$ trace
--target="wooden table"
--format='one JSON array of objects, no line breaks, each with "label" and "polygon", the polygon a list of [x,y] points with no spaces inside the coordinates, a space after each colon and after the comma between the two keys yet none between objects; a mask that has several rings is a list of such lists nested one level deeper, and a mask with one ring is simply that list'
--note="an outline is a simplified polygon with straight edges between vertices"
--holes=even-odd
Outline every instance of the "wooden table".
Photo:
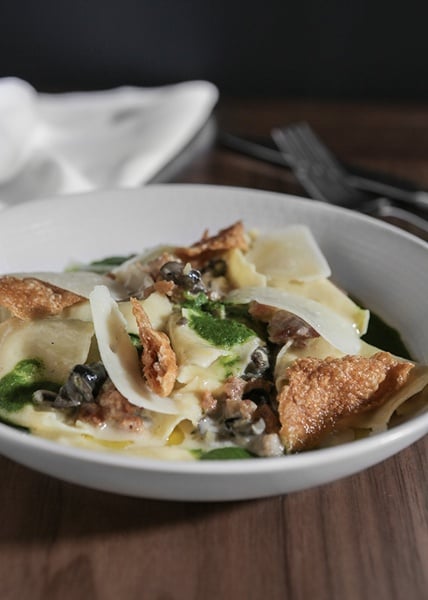
[{"label": "wooden table", "polygon": [[[360,600],[425,600],[428,596],[428,437],[396,456],[360,474],[318,488],[285,496],[244,502],[188,504],[121,497],[71,485],[31,471],[0,457],[0,600],[54,599],[125,600],[263,600]],[[268,135],[272,126],[306,118],[342,158],[365,167],[379,168],[417,180],[428,188],[428,106],[354,104],[225,99],[217,106],[216,117],[220,128],[253,135]],[[211,144],[205,148],[174,177],[174,181],[232,185],[303,194],[290,171],[250,159]]]}]

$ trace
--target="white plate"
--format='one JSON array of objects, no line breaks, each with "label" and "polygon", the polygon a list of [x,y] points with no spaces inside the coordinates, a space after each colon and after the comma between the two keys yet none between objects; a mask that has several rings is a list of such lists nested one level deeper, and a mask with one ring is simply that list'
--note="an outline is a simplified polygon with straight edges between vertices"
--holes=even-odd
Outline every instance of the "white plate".
[{"label": "white plate", "polygon": [[[428,245],[414,237],[368,217],[316,202],[274,193],[234,188],[193,185],[152,185],[140,190],[98,192],[23,204],[2,213],[0,224],[0,272],[61,269],[72,260],[86,261],[114,254],[127,254],[161,242],[187,244],[197,239],[208,226],[211,233],[241,218],[247,227],[273,228],[293,223],[306,223],[313,231],[332,268],[335,280],[400,331],[413,356],[420,361],[428,362],[428,329],[425,324],[428,281],[425,275],[428,258]],[[94,488],[134,496],[172,500],[211,501],[254,498],[286,493],[326,483],[362,470],[398,452],[428,433],[428,414],[424,414],[382,434],[338,447],[278,458],[217,461],[177,462],[128,457],[68,447],[0,425],[0,452],[17,462],[64,480]]]}]

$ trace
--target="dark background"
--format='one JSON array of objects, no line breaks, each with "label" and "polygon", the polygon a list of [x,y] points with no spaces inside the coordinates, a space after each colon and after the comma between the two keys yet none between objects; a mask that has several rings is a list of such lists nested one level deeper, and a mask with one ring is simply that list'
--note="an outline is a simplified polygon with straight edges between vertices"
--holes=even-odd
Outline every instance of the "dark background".
[{"label": "dark background", "polygon": [[8,2],[0,0],[0,76],[13,75],[26,79],[40,90],[99,89],[125,84],[136,85],[156,85],[201,78],[213,81],[223,95],[286,96],[337,98],[428,99],[428,1],[344,0],[264,0],[230,1],[216,0],[17,0]]}]

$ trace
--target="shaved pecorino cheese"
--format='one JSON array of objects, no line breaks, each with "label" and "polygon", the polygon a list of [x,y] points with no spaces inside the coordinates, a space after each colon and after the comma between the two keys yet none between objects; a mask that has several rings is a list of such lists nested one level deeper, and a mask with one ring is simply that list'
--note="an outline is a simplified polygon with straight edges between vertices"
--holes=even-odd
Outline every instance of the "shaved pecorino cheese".
[{"label": "shaved pecorino cheese", "polygon": [[326,340],[344,353],[354,354],[358,353],[361,343],[358,329],[352,321],[334,312],[327,307],[313,300],[277,289],[266,287],[247,287],[232,291],[227,297],[227,301],[238,304],[245,304],[255,301],[262,304],[284,310],[296,315],[306,322]]}]

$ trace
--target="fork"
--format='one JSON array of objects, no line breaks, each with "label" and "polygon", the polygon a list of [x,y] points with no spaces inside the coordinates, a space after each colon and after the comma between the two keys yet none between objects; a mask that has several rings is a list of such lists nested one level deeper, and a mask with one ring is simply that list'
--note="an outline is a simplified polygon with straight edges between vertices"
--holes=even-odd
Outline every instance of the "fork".
[{"label": "fork", "polygon": [[307,123],[299,123],[286,127],[273,129],[271,135],[287,163],[294,172],[296,177],[309,195],[315,199],[362,212],[375,217],[390,217],[398,219],[428,233],[428,221],[414,213],[394,204],[388,199],[381,197],[375,199],[371,193],[354,188],[349,182],[349,174],[335,156],[316,135]]}]

